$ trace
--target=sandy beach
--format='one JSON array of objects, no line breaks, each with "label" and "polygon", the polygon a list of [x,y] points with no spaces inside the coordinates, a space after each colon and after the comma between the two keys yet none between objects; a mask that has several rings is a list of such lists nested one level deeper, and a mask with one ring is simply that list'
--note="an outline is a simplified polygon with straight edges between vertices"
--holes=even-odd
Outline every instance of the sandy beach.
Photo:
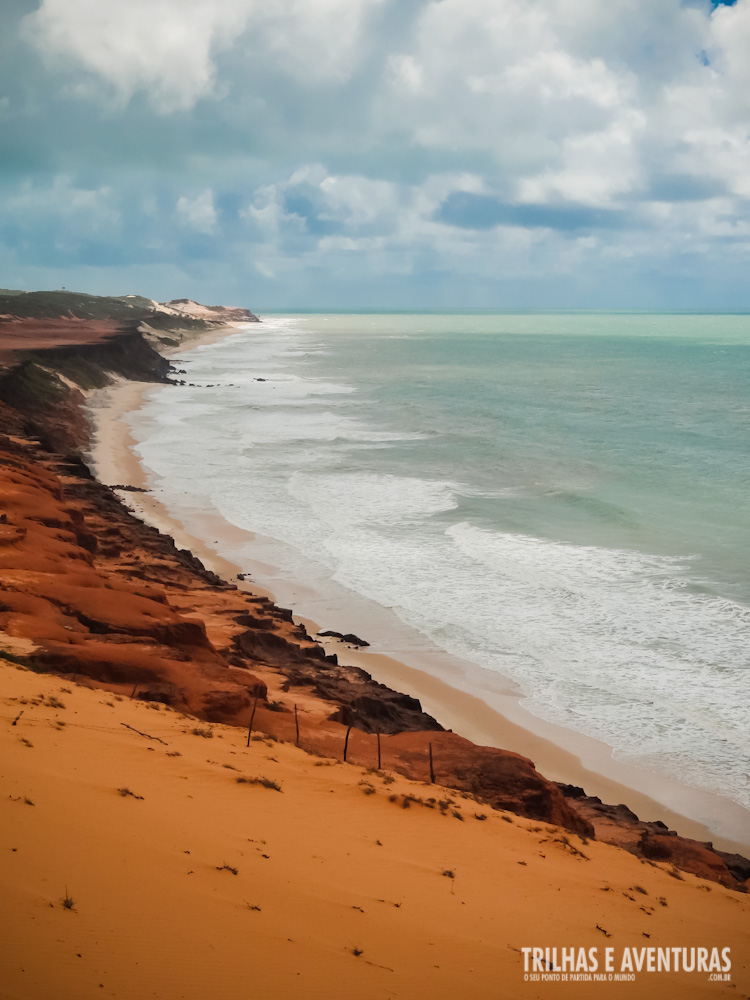
[{"label": "sandy beach", "polygon": [[[747,852],[750,845],[750,814],[739,805],[703,790],[691,788],[669,778],[616,760],[605,743],[536,718],[524,709],[511,681],[494,687],[481,698],[461,690],[449,680],[464,673],[461,661],[435,650],[402,659],[345,645],[333,638],[320,640],[343,661],[365,669],[381,682],[419,698],[424,708],[445,726],[479,744],[510,749],[532,759],[541,772],[552,779],[579,786],[606,802],[625,803],[643,819],[664,821],[685,836],[711,841],[727,851]],[[288,595],[254,581],[273,576],[273,568],[244,560],[241,566],[215,551],[252,544],[254,535],[227,522],[214,511],[191,512],[190,529],[153,494],[129,493],[121,495],[138,515],[196,554],[207,567],[234,583],[239,572],[249,573],[254,582],[239,582],[241,588],[294,606]],[[95,433],[90,460],[101,482],[149,488],[148,477],[133,449],[135,443],[123,417],[139,407],[150,386],[124,381],[93,394],[88,403]],[[234,331],[214,331],[170,352],[181,355],[201,344],[213,342]],[[296,617],[313,635],[329,625],[304,617]],[[376,645],[378,632],[362,630],[366,637]],[[213,547],[208,538],[221,542]]]}]

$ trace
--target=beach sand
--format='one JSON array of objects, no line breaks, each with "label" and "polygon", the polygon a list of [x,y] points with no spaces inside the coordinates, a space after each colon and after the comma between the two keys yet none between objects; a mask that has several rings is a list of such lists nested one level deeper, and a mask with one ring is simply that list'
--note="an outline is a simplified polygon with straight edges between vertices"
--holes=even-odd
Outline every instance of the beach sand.
[{"label": "beach sand", "polygon": [[[337,653],[341,661],[362,667],[384,684],[419,698],[425,710],[445,726],[481,745],[510,749],[531,758],[545,777],[580,786],[609,803],[624,803],[646,821],[662,820],[682,835],[714,843],[719,849],[746,853],[750,847],[750,813],[737,804],[706,791],[691,788],[669,778],[616,760],[610,748],[601,742],[539,719],[525,710],[513,685],[491,691],[487,701],[465,692],[444,679],[462,674],[461,662],[442,653],[409,655],[409,661],[349,647],[334,639],[322,640],[328,651]],[[152,386],[144,383],[121,382],[91,395],[90,410],[95,434],[90,458],[97,477],[104,483],[148,487],[146,473],[133,449],[135,444],[123,417],[139,407]],[[240,548],[253,540],[254,535],[226,522],[217,514],[206,511],[192,517],[200,526],[200,535],[188,531],[154,494],[128,493],[122,497],[139,516],[196,554],[207,567],[234,583],[239,572],[268,577],[270,567],[235,563],[219,555],[204,539],[219,538],[224,546]],[[192,347],[226,337],[227,330],[212,332],[170,353],[183,354]],[[238,583],[244,590],[276,599],[279,595],[254,583]],[[297,617],[314,634],[328,625]]]},{"label": "beach sand", "polygon": [[[243,731],[199,722],[164,707],[126,699],[10,665],[1,665],[0,875],[3,903],[0,995],[7,1000],[83,1000],[100,997],[200,1000],[256,996],[266,1000],[364,998],[491,997],[608,996],[690,998],[742,996],[750,987],[750,898],[596,842],[587,843],[554,827],[490,809],[453,792],[313,756],[293,746],[258,738],[247,748]],[[612,947],[618,972],[625,947],[731,948],[731,982],[710,982],[708,973],[640,973],[630,982],[545,982],[524,980],[523,947],[596,948],[601,971],[605,948]],[[454,801],[442,811],[419,802],[444,793]],[[237,781],[240,777],[269,779],[282,789]]]}]

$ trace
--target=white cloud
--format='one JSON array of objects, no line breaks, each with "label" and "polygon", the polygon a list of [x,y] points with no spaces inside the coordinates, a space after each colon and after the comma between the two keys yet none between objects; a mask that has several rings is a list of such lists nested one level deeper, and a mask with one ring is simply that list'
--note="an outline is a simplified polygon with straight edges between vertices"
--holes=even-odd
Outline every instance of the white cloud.
[{"label": "white cloud", "polygon": [[217,222],[217,213],[214,205],[213,192],[208,188],[190,200],[186,195],[179,198],[176,205],[176,211],[181,222],[196,231],[206,234],[211,234],[216,230]]},{"label": "white cloud", "polygon": [[[339,266],[405,274],[426,270],[482,275],[563,272],[596,260],[682,259],[685,250],[745,253],[750,193],[750,0],[710,10],[707,2],[674,0],[393,0],[38,0],[40,9],[25,19],[26,36],[65,77],[66,100],[142,96],[163,116],[174,114],[175,157],[184,173],[166,210],[179,242],[185,230],[242,237],[257,253],[251,269],[280,279],[289,265],[334,273]],[[101,184],[82,191],[71,181],[51,194],[33,194],[74,228],[90,213],[118,227],[116,203]],[[216,144],[198,149],[180,131],[198,100],[217,98],[216,108],[196,110],[196,134]],[[165,171],[148,113],[135,101],[129,125],[144,116],[147,151]],[[489,219],[440,211],[452,195],[452,204],[489,212]],[[160,186],[146,213],[156,229],[164,211]],[[232,218],[237,198],[246,206]]]},{"label": "white cloud", "polygon": [[25,180],[14,194],[5,200],[5,213],[19,221],[37,224],[52,222],[60,223],[66,238],[111,237],[120,226],[121,216],[115,192],[108,184],[93,188],[79,187],[71,176],[59,174],[49,184]]},{"label": "white cloud", "polygon": [[344,80],[352,73],[364,18],[369,10],[383,0],[42,0],[40,8],[25,19],[26,39],[57,64],[86,70],[110,85],[120,101],[126,102],[138,91],[145,91],[156,110],[166,113],[189,109],[200,99],[217,91],[215,55],[235,45],[244,32],[251,32],[244,44],[249,59],[263,58],[267,50],[277,59],[284,59],[289,74]]}]

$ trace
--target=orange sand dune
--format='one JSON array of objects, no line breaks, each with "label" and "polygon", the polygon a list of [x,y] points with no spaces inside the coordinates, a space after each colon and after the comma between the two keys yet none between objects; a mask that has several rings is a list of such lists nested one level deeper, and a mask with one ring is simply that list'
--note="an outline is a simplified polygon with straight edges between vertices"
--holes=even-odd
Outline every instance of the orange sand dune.
[{"label": "orange sand dune", "polygon": [[[161,706],[131,701],[10,665],[0,668],[0,873],[3,947],[0,956],[0,995],[6,1000],[81,1000],[104,997],[203,1000],[210,998],[397,998],[594,997],[663,998],[743,997],[750,988],[750,901],[746,896],[544,824],[485,807],[459,793],[307,754],[290,744],[259,738],[246,749],[244,733],[233,727],[202,723]],[[639,973],[632,982],[525,982],[521,949],[532,946],[597,948],[600,962],[611,946],[618,966],[625,947],[731,947],[731,982],[710,982],[708,973]],[[282,789],[237,781],[240,777],[269,779]]]}]

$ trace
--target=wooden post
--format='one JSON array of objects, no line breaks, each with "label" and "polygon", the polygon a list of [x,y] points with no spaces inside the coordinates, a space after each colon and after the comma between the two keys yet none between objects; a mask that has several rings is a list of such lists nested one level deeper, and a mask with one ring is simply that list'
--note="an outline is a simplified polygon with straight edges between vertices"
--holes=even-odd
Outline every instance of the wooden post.
[{"label": "wooden post", "polygon": [[352,728],[351,724],[347,729],[345,740],[343,758],[344,762],[346,762],[347,758],[348,745],[350,733]]},{"label": "wooden post", "polygon": [[295,703],[294,708],[294,712],[296,735],[296,745],[299,746],[300,734],[297,706]]},{"label": "wooden post", "polygon": [[133,688],[132,693],[131,691],[130,701],[134,698],[138,688],[138,684],[136,683]]},{"label": "wooden post", "polygon": [[433,764],[433,755],[432,744],[430,741],[428,744],[429,759],[430,779],[431,783],[435,784],[435,776]]},{"label": "wooden post", "polygon": [[381,740],[379,730],[376,734],[377,738],[377,767],[379,771],[381,768]]},{"label": "wooden post", "polygon": [[247,744],[245,745],[249,748],[251,740],[254,717],[257,705],[258,698],[258,694],[257,690],[256,690],[251,717],[248,729]]}]

